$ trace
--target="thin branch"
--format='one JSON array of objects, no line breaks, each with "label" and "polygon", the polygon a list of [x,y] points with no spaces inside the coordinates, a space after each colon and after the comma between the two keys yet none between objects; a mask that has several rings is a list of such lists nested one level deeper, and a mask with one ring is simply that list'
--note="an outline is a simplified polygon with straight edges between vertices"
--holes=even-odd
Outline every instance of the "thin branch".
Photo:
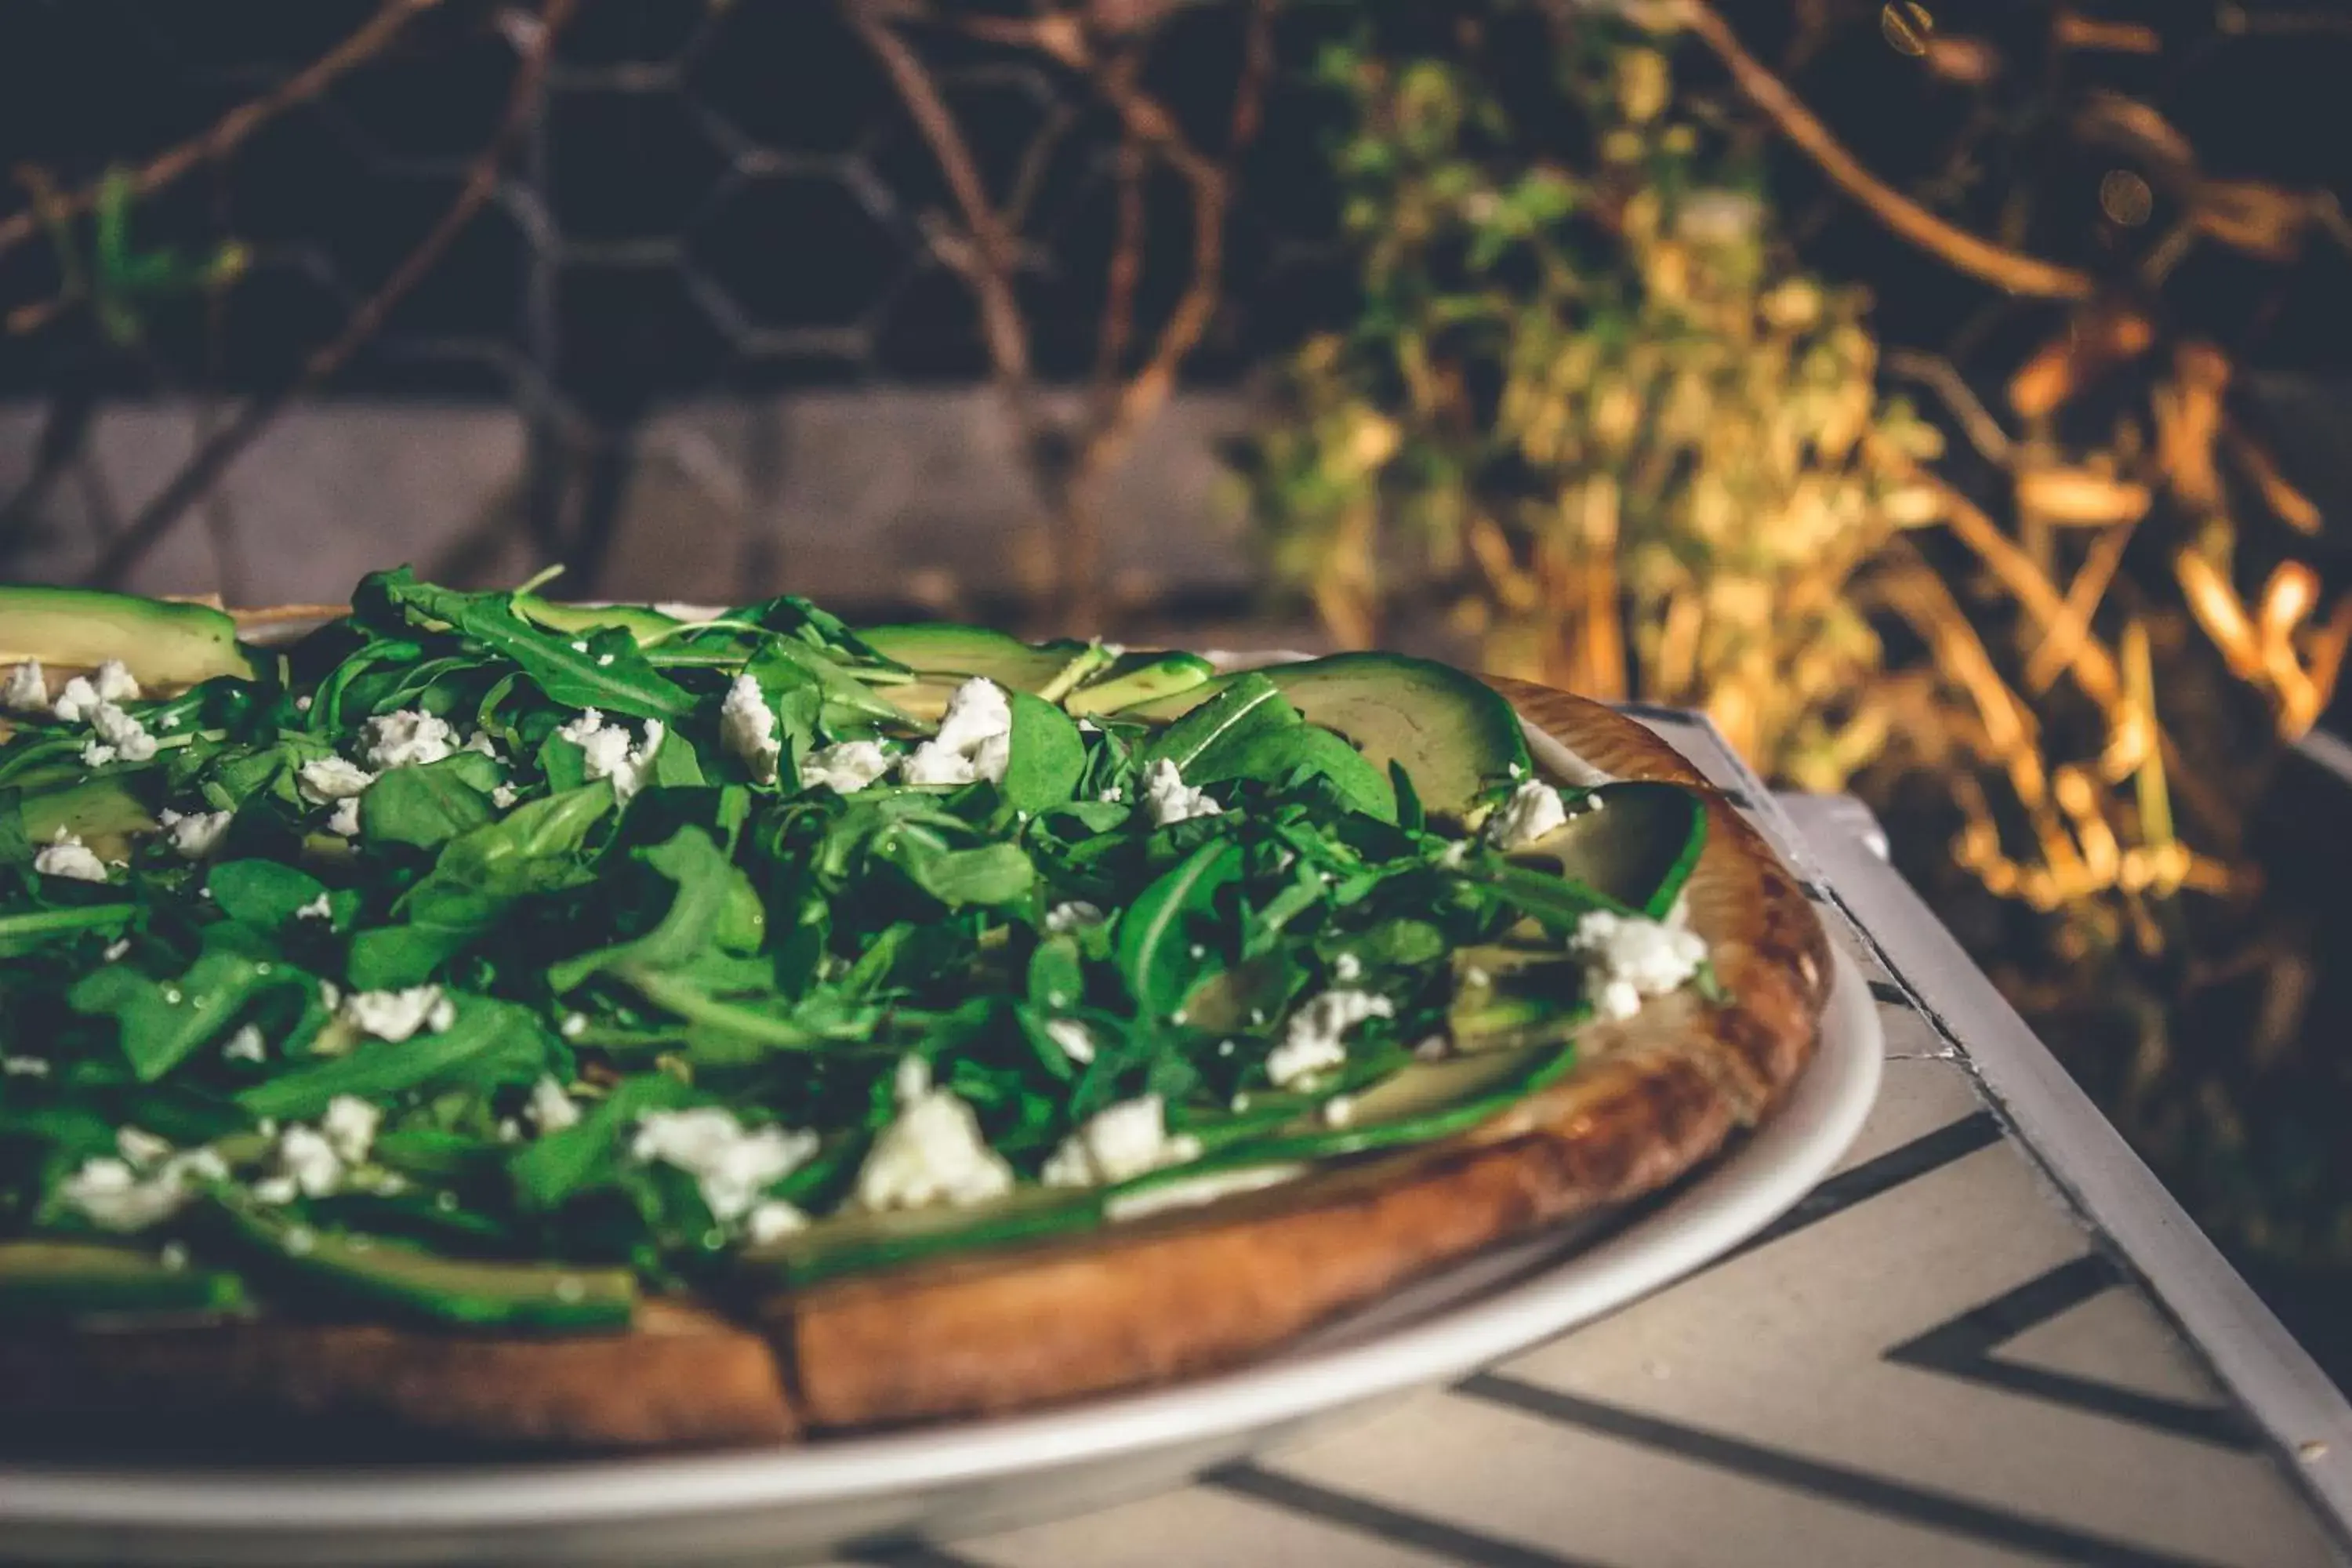
[{"label": "thin branch", "polygon": [[[991,357],[1000,376],[1014,388],[1024,386],[1031,373],[1027,329],[1011,283],[1017,261],[1012,239],[989,195],[969,148],[929,69],[883,17],[887,7],[878,0],[842,0],[845,17],[887,72],[948,183],[977,254],[969,264],[959,266],[977,295]],[[942,255],[953,266],[958,258]]]},{"label": "thin branch", "polygon": [[1935,392],[1979,453],[1996,467],[2008,470],[2015,458],[2011,437],[1949,362],[1939,355],[1911,349],[1895,349],[1885,354],[1883,363],[1890,373],[1919,384]]},{"label": "thin branch", "polygon": [[[202,133],[163,152],[131,175],[129,187],[135,197],[150,197],[203,165],[225,161],[262,127],[289,110],[318,98],[338,79],[380,54],[418,16],[439,5],[443,0],[384,0],[370,19],[323,55],[267,93],[235,106]],[[0,254],[16,247],[54,221],[68,221],[95,210],[102,186],[94,184],[61,195],[47,213],[29,209],[0,219]]]},{"label": "thin branch", "polygon": [[1890,186],[1868,171],[1773,73],[1746,50],[1725,20],[1702,0],[1685,0],[1678,14],[1690,30],[1719,58],[1742,92],[1801,151],[1808,154],[1830,179],[1863,205],[1895,235],[1945,260],[1957,269],[2013,294],[2061,299],[2082,299],[2093,293],[2095,280],[2086,272],[2016,252],[1958,227]]},{"label": "thin branch", "polygon": [[255,397],[213,436],[139,512],[84,579],[91,585],[110,585],[121,581],[175,525],[186,511],[270,426],[288,405],[333,374],[375,335],[392,310],[417,286],[497,191],[506,153],[536,111],[554,39],[570,22],[578,0],[544,0],[533,27],[511,29],[519,59],[504,117],[490,141],[475,158],[457,199],[370,298],[362,302],[335,337],[312,353],[295,377],[276,391]]}]

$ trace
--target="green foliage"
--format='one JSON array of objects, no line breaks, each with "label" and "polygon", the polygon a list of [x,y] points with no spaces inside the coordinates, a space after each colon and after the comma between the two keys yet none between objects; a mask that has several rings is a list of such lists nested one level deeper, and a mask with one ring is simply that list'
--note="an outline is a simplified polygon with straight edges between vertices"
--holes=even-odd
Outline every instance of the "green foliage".
[{"label": "green foliage", "polygon": [[1816,787],[1835,784],[1874,751],[1885,721],[1869,690],[1879,647],[1844,585],[1899,527],[1927,514],[1896,478],[1903,458],[1933,449],[1934,433],[1874,391],[1874,352],[1856,294],[1829,289],[1792,268],[1773,240],[1770,212],[1748,158],[1719,122],[1675,98],[1669,38],[1583,14],[1564,39],[1508,3],[1477,8],[1441,57],[1367,26],[1320,59],[1318,81],[1346,105],[1347,131],[1331,153],[1364,298],[1356,323],[1307,343],[1288,368],[1289,416],[1257,445],[1250,479],[1281,574],[1304,587],[1341,641],[1370,644],[1398,607],[1437,607],[1479,645],[1485,667],[1590,691],[1707,707],[1751,757]]}]

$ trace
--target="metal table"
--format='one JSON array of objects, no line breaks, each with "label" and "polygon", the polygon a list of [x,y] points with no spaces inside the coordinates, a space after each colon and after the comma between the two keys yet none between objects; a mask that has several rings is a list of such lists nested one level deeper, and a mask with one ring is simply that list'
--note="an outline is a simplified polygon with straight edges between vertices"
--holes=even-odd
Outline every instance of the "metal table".
[{"label": "metal table", "polygon": [[1843,1170],[1748,1247],[1617,1315],[1319,1441],[1141,1502],[976,1541],[882,1552],[862,1562],[1034,1568],[1169,1568],[1238,1564],[1752,1564],[2226,1563],[2264,1567],[2352,1561],[2352,1409],[2220,1257],[1885,860],[1877,825],[1853,801],[1769,796],[1705,722],[1674,711],[1633,710],[1740,803],[1815,889],[1831,928],[1867,974],[1885,1028],[1887,1059],[1881,1101]]}]

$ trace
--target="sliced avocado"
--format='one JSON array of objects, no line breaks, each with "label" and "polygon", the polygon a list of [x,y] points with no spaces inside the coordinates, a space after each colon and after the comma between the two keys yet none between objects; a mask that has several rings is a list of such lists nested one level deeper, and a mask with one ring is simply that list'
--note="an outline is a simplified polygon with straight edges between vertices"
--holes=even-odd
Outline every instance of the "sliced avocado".
[{"label": "sliced avocado", "polygon": [[745,1258],[751,1270],[778,1269],[793,1285],[805,1286],[842,1275],[888,1268],[951,1251],[1034,1238],[1082,1229],[1100,1221],[1101,1195],[1092,1189],[1024,1187],[996,1202],[967,1208],[937,1208],[852,1214],[822,1220]]},{"label": "sliced avocado", "polygon": [[129,839],[154,833],[160,826],[147,805],[128,782],[136,774],[106,774],[60,788],[25,793],[19,804],[26,839],[36,848],[51,842],[60,830],[79,837],[104,859],[127,859]]},{"label": "sliced avocado", "polygon": [[635,1281],[630,1270],[444,1258],[393,1240],[320,1231],[278,1214],[236,1204],[226,1210],[233,1233],[287,1271],[364,1300],[438,1321],[479,1327],[573,1331],[626,1328],[635,1305]]},{"label": "sliced avocado", "polygon": [[1706,846],[1706,814],[1696,795],[1680,785],[1653,781],[1630,781],[1601,785],[1591,792],[1586,805],[1559,827],[1513,852],[1513,860],[1556,866],[1561,874],[1656,921],[1667,917]]},{"label": "sliced avocado", "polygon": [[1267,1133],[1224,1143],[1211,1159],[1151,1173],[1109,1190],[1113,1199],[1152,1186],[1234,1168],[1297,1161],[1323,1160],[1438,1140],[1466,1131],[1559,1078],[1575,1063],[1573,1045],[1556,1041],[1513,1050],[1490,1051],[1428,1062],[1416,1061],[1360,1093],[1346,1099],[1347,1114],[1335,1120],[1328,1109],[1334,1100]]},{"label": "sliced avocado", "polygon": [[1161,700],[1204,684],[1215,678],[1215,667],[1195,654],[1181,651],[1129,653],[1113,661],[1108,668],[1069,694],[1064,700],[1064,709],[1074,716],[1095,716],[1121,710],[1136,704]]},{"label": "sliced avocado", "polygon": [[247,1295],[236,1274],[194,1267],[172,1267],[153,1252],[123,1246],[61,1241],[0,1242],[0,1323],[140,1314],[227,1314],[244,1310]]},{"label": "sliced avocado", "polygon": [[225,675],[250,679],[255,671],[237,639],[237,625],[229,615],[204,605],[167,602],[96,590],[44,586],[0,585],[0,665],[33,659],[66,670],[93,668],[110,659],[121,660],[145,689],[177,689]]},{"label": "sliced avocado", "polygon": [[856,635],[877,652],[917,672],[916,680],[889,687],[877,693],[911,719],[935,722],[943,713],[955,689],[970,678],[983,677],[1010,690],[1037,693],[1048,688],[1074,661],[1090,654],[1088,645],[1071,643],[1033,646],[995,629],[946,623],[921,623],[858,628]]},{"label": "sliced avocado", "polygon": [[1377,652],[1341,654],[1299,663],[1272,666],[1263,671],[1307,720],[1345,736],[1380,771],[1393,760],[1407,769],[1423,806],[1433,816],[1459,817],[1482,792],[1529,768],[1528,754],[1517,717],[1501,695],[1467,674],[1433,661]]},{"label": "sliced avocado", "polygon": [[532,594],[517,593],[512,599],[516,612],[544,628],[578,636],[607,626],[626,629],[640,645],[656,640],[685,623],[649,607],[638,605],[587,605],[548,600]]}]

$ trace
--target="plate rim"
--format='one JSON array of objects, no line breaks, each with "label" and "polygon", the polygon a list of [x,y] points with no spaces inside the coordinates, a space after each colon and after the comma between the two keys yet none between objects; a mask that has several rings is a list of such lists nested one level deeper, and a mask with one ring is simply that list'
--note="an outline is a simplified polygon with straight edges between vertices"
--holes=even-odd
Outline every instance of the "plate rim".
[{"label": "plate rim", "polygon": [[95,1529],[127,1545],[126,1533],[234,1530],[243,1536],[324,1533],[349,1538],[432,1530],[509,1531],[651,1521],[830,1503],[1008,1479],[1076,1462],[1108,1461],[1280,1426],[1427,1385],[1517,1352],[1631,1304],[1724,1257],[1799,1202],[1850,1149],[1875,1100],[1883,1067],[1883,1034],[1862,973],[1843,948],[1832,945],[1834,978],[1818,1055],[1776,1116],[1654,1211],[1496,1294],[1361,1341],[1153,1390],[998,1419],[761,1450],[491,1466],[236,1469],[0,1465],[0,1528]]}]

